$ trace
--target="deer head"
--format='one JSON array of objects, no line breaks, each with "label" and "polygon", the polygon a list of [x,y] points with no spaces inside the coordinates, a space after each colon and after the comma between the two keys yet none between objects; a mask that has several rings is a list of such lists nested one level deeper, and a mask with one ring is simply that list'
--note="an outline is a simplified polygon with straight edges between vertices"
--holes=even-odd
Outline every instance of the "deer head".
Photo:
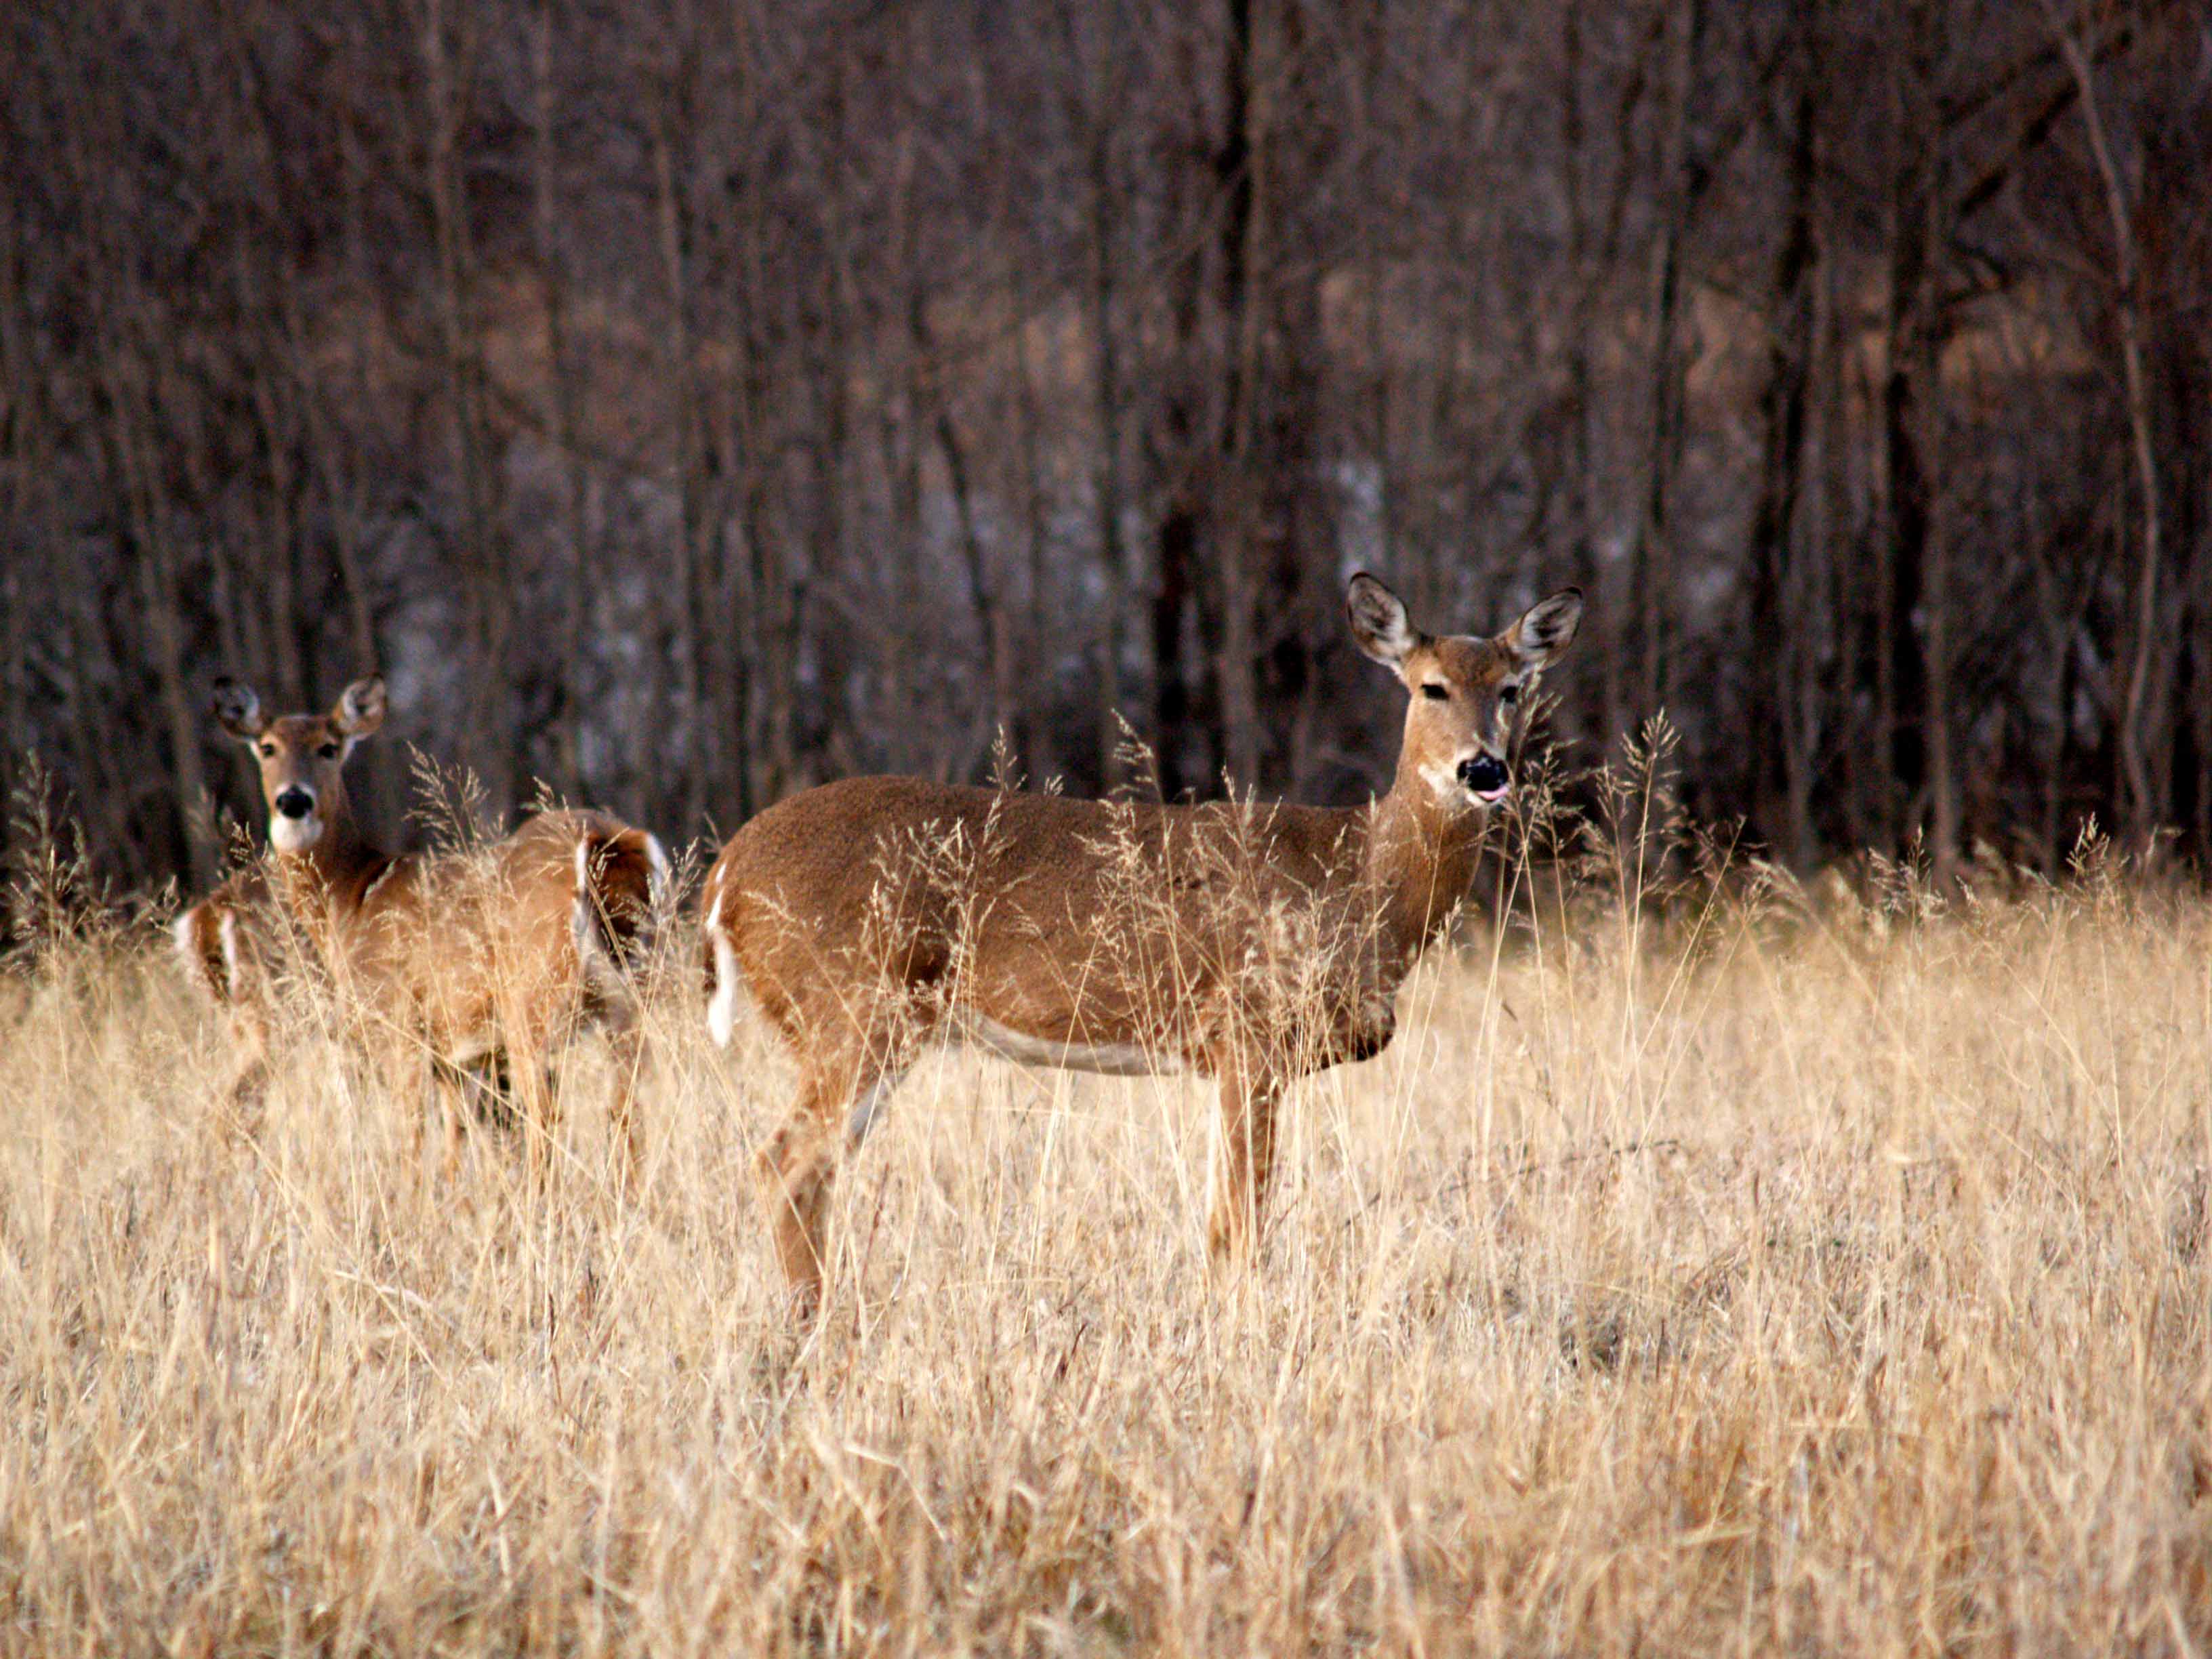
[{"label": "deer head", "polygon": [[1568,587],[1539,602],[1494,637],[1430,636],[1413,628],[1402,601],[1380,580],[1362,572],[1352,578],[1346,597],[1352,635],[1364,653],[1391,669],[1412,692],[1399,763],[1401,780],[1410,772],[1426,783],[1448,813],[1492,810],[1509,797],[1511,780],[1506,761],[1516,723],[1541,671],[1573,641],[1583,610],[1583,596],[1577,588]]},{"label": "deer head", "polygon": [[341,768],[356,744],[380,726],[387,707],[382,678],[371,676],[349,684],[329,713],[268,718],[262,713],[258,697],[250,688],[226,678],[215,682],[213,715],[225,731],[249,746],[255,757],[270,818],[270,843],[282,854],[305,854],[319,843],[331,824],[343,821],[347,809]]}]

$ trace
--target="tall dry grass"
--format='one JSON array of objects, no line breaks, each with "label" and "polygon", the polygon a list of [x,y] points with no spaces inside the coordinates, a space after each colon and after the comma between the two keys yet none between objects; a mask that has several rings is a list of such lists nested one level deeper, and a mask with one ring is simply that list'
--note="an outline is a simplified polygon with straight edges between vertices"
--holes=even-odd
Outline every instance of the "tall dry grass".
[{"label": "tall dry grass", "polygon": [[788,1097],[786,1063],[748,1026],[733,1062],[708,1049],[681,939],[654,993],[647,1179],[635,1200],[615,1180],[590,1048],[579,1051],[560,1174],[534,1193],[514,1146],[482,1133],[451,1177],[409,1157],[414,1105],[380,1096],[333,1034],[305,1019],[258,1122],[226,1119],[218,1030],[142,935],[60,926],[0,987],[0,1649],[13,1653],[1653,1653],[2198,1652],[2212,1630],[2206,1182],[2212,1051],[2212,904],[2087,871],[2066,886],[1942,903],[1898,871],[1867,901],[1753,879],[1638,903],[1635,834],[1600,880],[1522,870],[1513,926],[1435,954],[1405,990],[1395,1047],[1295,1091],[1268,1244],[1249,1280],[1211,1283],[1203,1249],[1204,1085],[1038,1073],[952,1054],[911,1076],[836,1192],[846,1256],[811,1334],[787,1321],[747,1160]]}]

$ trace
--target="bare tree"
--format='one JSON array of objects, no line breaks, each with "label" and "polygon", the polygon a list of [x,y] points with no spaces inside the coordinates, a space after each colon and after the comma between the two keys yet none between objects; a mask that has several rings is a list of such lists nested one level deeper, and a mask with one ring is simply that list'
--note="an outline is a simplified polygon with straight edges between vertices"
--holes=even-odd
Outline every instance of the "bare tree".
[{"label": "bare tree", "polygon": [[[1664,705],[1683,733],[1687,794],[1797,862],[1919,842],[1945,871],[1978,840],[2050,863],[2089,817],[2212,839],[2212,356],[2197,322],[2212,244],[2212,113],[2179,0],[1990,9],[1955,0],[1778,7],[1761,0],[1316,4],[1310,0],[1013,0],[1006,6],[667,1],[643,19],[558,0],[412,0],[400,9],[96,0],[82,8],[1,7],[0,253],[0,786],[49,763],[106,871],[129,884],[210,875],[246,781],[200,719],[209,679],[235,671],[307,700],[373,665],[389,671],[410,738],[476,770],[503,811],[540,775],[680,836],[834,774],[891,766],[981,776],[1000,727],[1030,774],[1108,787],[1124,717],[1153,744],[1171,795],[1238,782],[1341,800],[1386,781],[1385,705],[1335,668],[1337,578],[1375,562],[1434,614],[1499,613],[1565,580],[1591,592],[1590,642],[1556,726],[1592,757]],[[365,804],[397,829],[396,768]]]}]

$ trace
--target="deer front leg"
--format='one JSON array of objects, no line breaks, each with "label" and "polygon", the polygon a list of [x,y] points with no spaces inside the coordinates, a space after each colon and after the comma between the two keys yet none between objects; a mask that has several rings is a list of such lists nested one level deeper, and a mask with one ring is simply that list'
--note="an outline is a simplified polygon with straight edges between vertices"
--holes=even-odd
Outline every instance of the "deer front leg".
[{"label": "deer front leg", "polygon": [[224,1091],[224,1103],[234,1124],[250,1130],[258,1123],[272,1075],[267,1012],[257,1002],[240,1002],[232,1006],[229,1021],[237,1059]]},{"label": "deer front leg", "polygon": [[1234,1065],[1219,1072],[1220,1117],[1212,1170],[1214,1192],[1208,1227],[1209,1254],[1216,1267],[1248,1264],[1256,1252],[1273,1163],[1279,1083],[1267,1073]]}]

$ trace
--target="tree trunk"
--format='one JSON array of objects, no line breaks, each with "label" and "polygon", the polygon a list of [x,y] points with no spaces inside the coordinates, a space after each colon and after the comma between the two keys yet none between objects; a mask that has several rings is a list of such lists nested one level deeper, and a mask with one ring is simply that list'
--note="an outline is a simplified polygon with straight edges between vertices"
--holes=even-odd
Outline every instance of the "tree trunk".
[{"label": "tree trunk", "polygon": [[1641,525],[1636,539],[1632,583],[1640,651],[1638,718],[1646,718],[1668,704],[1672,694],[1671,638],[1674,577],[1673,511],[1675,476],[1683,441],[1685,387],[1680,347],[1683,250],[1699,192],[1687,139],[1688,107],[1695,94],[1705,30],[1704,0],[1670,0],[1668,27],[1672,43],[1661,115],[1662,207],[1651,258],[1649,303],[1651,392]]},{"label": "tree trunk", "polygon": [[533,250],[544,311],[547,388],[544,417],[559,474],[565,562],[560,613],[553,724],[556,784],[569,798],[581,799],[589,793],[583,773],[581,740],[589,686],[585,661],[592,585],[588,580],[586,495],[576,441],[577,397],[568,343],[568,282],[561,247],[556,131],[560,97],[556,73],[556,0],[537,0],[532,44],[533,92],[532,146]]},{"label": "tree trunk", "polygon": [[431,212],[448,464],[460,501],[459,542],[474,689],[467,717],[467,753],[495,823],[503,821],[515,802],[514,737],[508,720],[512,702],[508,668],[511,587],[501,536],[483,397],[481,343],[473,298],[474,255],[460,172],[460,132],[464,94],[456,76],[446,0],[425,0],[417,38],[428,104],[427,189]]},{"label": "tree trunk", "polygon": [[675,566],[666,592],[675,672],[672,720],[679,735],[677,781],[665,791],[667,811],[678,822],[691,823],[700,811],[702,790],[711,772],[712,725],[702,703],[702,668],[706,551],[712,489],[701,424],[702,398],[696,374],[693,279],[695,236],[686,183],[691,160],[695,124],[689,82],[695,43],[687,7],[681,7],[671,43],[661,105],[653,113],[650,141],[660,259],[668,305],[664,340],[675,443],[678,509]]},{"label": "tree trunk", "polygon": [[1924,632],[1929,535],[1929,483],[1923,450],[1931,419],[1924,406],[1937,395],[1933,372],[1937,357],[1932,263],[1938,209],[1932,149],[1936,139],[1921,63],[1899,67],[1893,87],[1899,119],[1889,199],[1889,269],[1884,376],[1881,391],[1882,449],[1886,487],[1883,514],[1887,578],[1882,592],[1877,705],[1889,758],[1888,836],[1893,850],[1900,850],[1910,836],[1929,779],[1929,742],[1936,691]]},{"label": "tree trunk", "polygon": [[2160,640],[2155,626],[2162,526],[2159,477],[2142,349],[2136,240],[2126,191],[2112,150],[2088,58],[2070,31],[2061,24],[2059,43],[2074,78],[2111,222],[2115,261],[2115,313],[2122,359],[2124,393],[2142,518],[2132,610],[2130,664],[2118,717],[2118,744],[2127,793],[2127,823],[2139,853],[2151,852],[2160,812],[2142,732],[2154,651]]},{"label": "tree trunk", "polygon": [[1255,520],[1261,508],[1255,464],[1255,405],[1261,374],[1261,315],[1252,291],[1260,260],[1266,207],[1261,198],[1264,117],[1254,52],[1252,0],[1224,0],[1226,37],[1221,88],[1226,112],[1224,136],[1214,161],[1215,183],[1223,203],[1219,242],[1219,313],[1227,352],[1219,471],[1224,500],[1213,518],[1216,534],[1212,550],[1222,617],[1218,665],[1225,766],[1235,785],[1249,789],[1258,782],[1259,738],[1252,572]]},{"label": "tree trunk", "polygon": [[1764,421],[1763,460],[1751,532],[1750,665],[1745,732],[1751,748],[1749,787],[1753,825],[1802,866],[1812,860],[1811,834],[1791,759],[1797,742],[1799,659],[1813,648],[1792,606],[1793,567],[1806,456],[1814,306],[1820,254],[1815,232],[1819,62],[1815,0],[1803,0],[1790,25],[1797,37],[1786,67],[1794,84],[1786,94],[1788,204],[1770,284],[1773,304],[1761,406]]},{"label": "tree trunk", "polygon": [[1115,282],[1117,247],[1111,122],[1102,109],[1091,109],[1088,296],[1093,350],[1092,379],[1098,450],[1093,478],[1097,532],[1103,587],[1094,646],[1099,661],[1096,725],[1098,787],[1109,790],[1118,779],[1122,715],[1121,669],[1129,581],[1121,520],[1124,509],[1121,473],[1122,394]]}]

